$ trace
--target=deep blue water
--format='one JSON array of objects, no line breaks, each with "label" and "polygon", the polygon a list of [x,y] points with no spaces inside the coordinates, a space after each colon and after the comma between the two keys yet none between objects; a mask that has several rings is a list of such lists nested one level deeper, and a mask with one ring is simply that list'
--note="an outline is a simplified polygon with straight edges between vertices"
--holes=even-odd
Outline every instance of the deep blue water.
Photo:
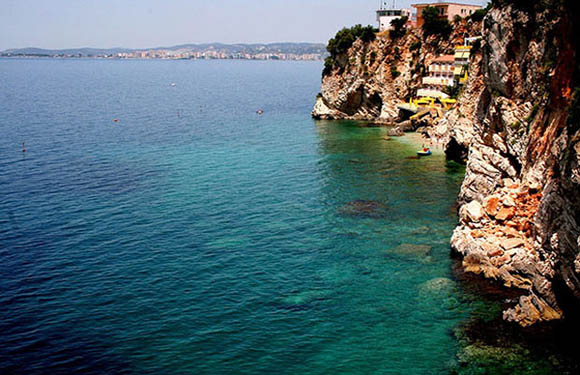
[{"label": "deep blue water", "polygon": [[[407,138],[385,142],[385,129],[361,128],[350,122],[314,122],[309,115],[319,86],[322,64],[293,62],[42,60],[0,60],[0,373],[39,374],[80,373],[185,374],[446,374],[459,347],[450,331],[471,311],[450,278],[449,240],[456,221],[454,203],[463,172],[447,166],[442,155],[409,161],[417,147]],[[430,251],[430,255],[404,254],[407,249]]]}]

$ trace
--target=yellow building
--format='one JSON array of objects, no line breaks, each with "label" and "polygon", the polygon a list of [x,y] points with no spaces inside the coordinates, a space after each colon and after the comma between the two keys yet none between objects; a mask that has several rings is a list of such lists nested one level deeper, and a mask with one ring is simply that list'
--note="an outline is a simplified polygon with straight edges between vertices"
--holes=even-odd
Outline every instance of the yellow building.
[{"label": "yellow building", "polygon": [[459,79],[459,83],[463,84],[467,81],[468,73],[468,65],[472,47],[468,45],[458,46],[455,49],[455,56],[454,54],[455,65],[454,74],[457,79]]}]

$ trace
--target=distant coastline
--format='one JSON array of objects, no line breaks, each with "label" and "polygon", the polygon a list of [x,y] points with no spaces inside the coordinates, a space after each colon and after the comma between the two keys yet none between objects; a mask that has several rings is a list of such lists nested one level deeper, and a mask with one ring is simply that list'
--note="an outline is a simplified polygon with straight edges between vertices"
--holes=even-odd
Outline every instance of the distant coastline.
[{"label": "distant coastline", "polygon": [[57,58],[91,58],[114,59],[157,59],[174,60],[225,59],[248,60],[280,60],[303,61],[317,61],[322,60],[328,55],[324,44],[310,43],[282,43],[260,44],[230,44],[213,43],[209,44],[189,44],[170,47],[161,47],[142,49],[136,49],[114,48],[108,49],[86,48],[54,50],[37,48],[10,49],[0,52],[0,57],[34,57]]}]

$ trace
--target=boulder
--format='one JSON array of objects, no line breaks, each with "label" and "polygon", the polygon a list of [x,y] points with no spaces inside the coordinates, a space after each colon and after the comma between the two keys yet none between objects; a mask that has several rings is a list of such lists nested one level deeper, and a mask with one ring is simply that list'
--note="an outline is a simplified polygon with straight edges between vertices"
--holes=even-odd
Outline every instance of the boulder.
[{"label": "boulder", "polygon": [[488,198],[485,204],[485,210],[488,215],[492,217],[496,217],[495,216],[498,212],[499,211],[500,201],[498,197],[493,197],[493,196],[489,198]]},{"label": "boulder", "polygon": [[509,250],[514,248],[519,247],[525,244],[524,240],[520,238],[509,238],[507,239],[506,239],[501,242],[501,246],[506,250]]},{"label": "boulder", "polygon": [[515,207],[502,207],[499,211],[496,216],[496,219],[500,221],[504,221],[512,219],[514,216],[516,211]]},{"label": "boulder", "polygon": [[393,128],[388,130],[387,135],[391,137],[399,137],[404,135],[404,133],[401,129],[397,127],[398,128]]},{"label": "boulder", "polygon": [[482,218],[484,214],[481,204],[475,200],[467,204],[462,207],[460,211],[460,215],[461,219],[465,222],[479,222]]}]

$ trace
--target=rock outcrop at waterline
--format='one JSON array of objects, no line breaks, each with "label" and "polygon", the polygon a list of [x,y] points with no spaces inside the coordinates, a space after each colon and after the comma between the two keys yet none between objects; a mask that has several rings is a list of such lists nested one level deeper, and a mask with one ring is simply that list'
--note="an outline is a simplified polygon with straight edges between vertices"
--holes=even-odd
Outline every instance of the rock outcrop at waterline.
[{"label": "rock outcrop at waterline", "polygon": [[[470,76],[456,107],[426,133],[445,141],[449,157],[467,162],[466,175],[459,196],[460,222],[452,237],[451,248],[461,257],[464,270],[482,275],[521,292],[520,300],[503,313],[505,319],[526,326],[574,315],[580,308],[580,111],[579,3],[571,0],[547,0],[540,2],[520,0],[495,0],[482,25],[482,41],[479,53],[472,53],[469,70]],[[433,36],[425,39],[420,30],[412,30],[396,41],[382,35],[370,43],[356,42],[323,79],[322,90],[313,112],[315,118],[392,121],[397,115],[396,104],[411,95],[418,86],[426,65],[439,53],[448,53],[461,37],[456,31],[451,38],[439,41]],[[465,21],[462,27],[478,28]]]},{"label": "rock outcrop at waterline", "polygon": [[471,118],[472,128],[466,174],[460,193],[460,224],[454,233],[451,245],[462,257],[465,270],[499,281],[507,287],[520,289],[523,293],[516,306],[504,312],[504,318],[525,326],[561,318],[572,311],[580,298],[580,139],[578,111],[578,50],[573,39],[578,29],[576,3],[556,1],[539,4],[504,1],[492,9],[484,20],[483,39],[483,80],[485,84]]}]

